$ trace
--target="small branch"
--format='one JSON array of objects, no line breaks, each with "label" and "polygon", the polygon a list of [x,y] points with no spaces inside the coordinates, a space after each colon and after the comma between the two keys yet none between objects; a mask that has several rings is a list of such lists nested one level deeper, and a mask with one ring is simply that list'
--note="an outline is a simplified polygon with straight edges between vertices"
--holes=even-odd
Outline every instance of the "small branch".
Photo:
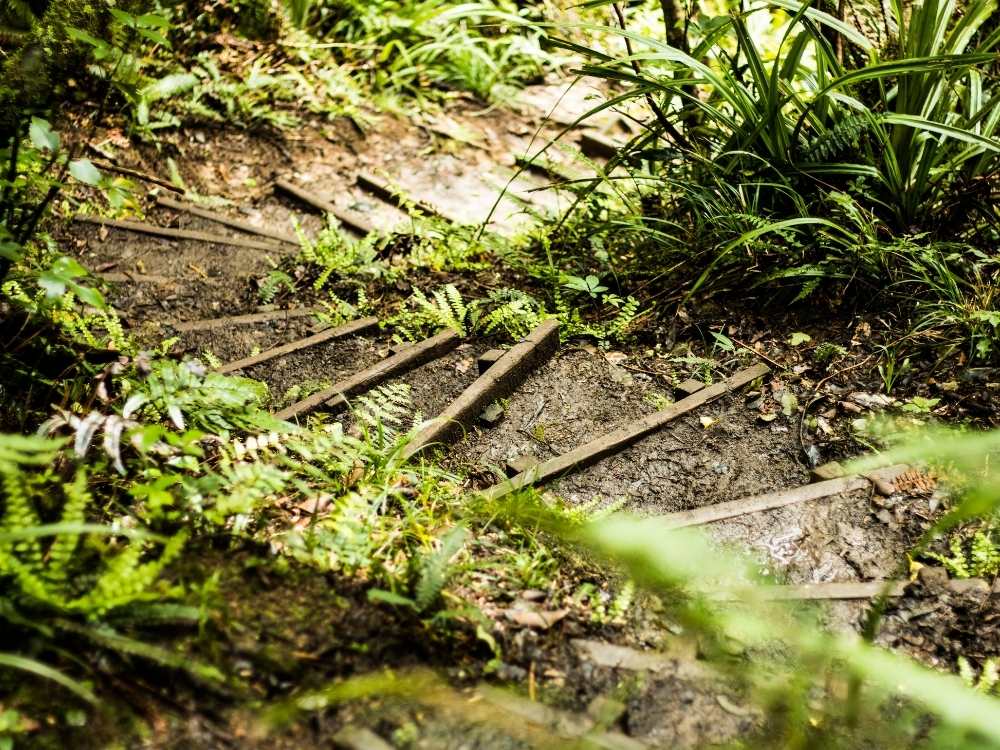
[{"label": "small branch", "polygon": [[94,161],[95,166],[101,169],[136,178],[143,181],[153,184],[175,193],[182,195],[184,194],[184,190],[167,181],[152,175],[130,168],[121,166],[105,161]]},{"label": "small branch", "polygon": [[[648,104],[662,128],[678,146],[690,150],[691,146],[687,140],[675,127],[669,120],[654,99],[651,93],[647,91],[644,96]],[[637,77],[641,76],[641,69],[638,60],[634,59],[633,47],[629,37],[624,36],[624,41],[633,71]],[[617,3],[612,3],[612,7],[622,31],[627,31],[623,12]]]}]

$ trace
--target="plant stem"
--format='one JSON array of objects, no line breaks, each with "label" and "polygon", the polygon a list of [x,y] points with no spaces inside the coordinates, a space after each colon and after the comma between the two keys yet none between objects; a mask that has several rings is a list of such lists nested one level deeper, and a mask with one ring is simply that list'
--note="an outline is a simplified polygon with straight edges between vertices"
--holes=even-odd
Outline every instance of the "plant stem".
[{"label": "plant stem", "polygon": [[[647,91],[644,95],[648,105],[653,112],[662,128],[678,146],[687,150],[691,150],[691,145],[669,120],[666,115],[654,99],[651,93]],[[627,31],[624,15],[618,3],[612,3],[612,7],[622,31]],[[630,38],[624,35],[624,40],[628,57],[633,58],[633,50]],[[631,66],[637,77],[641,75],[641,69],[638,60],[630,59]]]}]

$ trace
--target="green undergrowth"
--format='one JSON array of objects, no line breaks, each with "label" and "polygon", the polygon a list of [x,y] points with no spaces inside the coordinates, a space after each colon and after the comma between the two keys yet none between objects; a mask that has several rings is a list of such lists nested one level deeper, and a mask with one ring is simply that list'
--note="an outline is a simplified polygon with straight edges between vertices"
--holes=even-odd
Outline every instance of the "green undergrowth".
[{"label": "green undergrowth", "polygon": [[834,312],[848,305],[895,312],[911,334],[906,345],[959,353],[963,361],[994,362],[998,353],[997,218],[994,204],[984,197],[995,188],[1000,145],[997,132],[1000,115],[994,82],[999,39],[992,0],[959,5],[948,0],[887,4],[884,22],[841,21],[817,7],[776,0],[729,8],[718,15],[694,8],[675,34],[659,7],[638,3],[619,19],[606,2],[605,23],[588,28],[605,41],[585,47],[573,42],[574,27],[564,28],[565,45],[588,58],[583,73],[610,86],[610,98],[593,106],[596,113],[627,102],[643,110],[640,133],[626,143],[558,228],[548,252],[581,275],[614,273],[620,278],[674,289],[662,302],[671,305],[752,295],[763,302],[819,304]]}]

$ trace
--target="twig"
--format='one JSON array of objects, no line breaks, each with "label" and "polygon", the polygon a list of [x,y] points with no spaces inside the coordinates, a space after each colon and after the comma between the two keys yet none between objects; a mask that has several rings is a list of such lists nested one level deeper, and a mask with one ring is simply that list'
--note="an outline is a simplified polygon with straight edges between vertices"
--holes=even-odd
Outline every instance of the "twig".
[{"label": "twig", "polygon": [[[667,118],[663,111],[655,101],[651,93],[647,91],[644,95],[648,105],[653,112],[664,131],[669,134],[676,144],[690,151],[691,145],[687,140],[674,126]],[[641,69],[638,60],[634,59],[632,43],[628,36],[623,36],[624,41],[631,66],[637,77],[641,77]],[[611,4],[623,32],[627,31],[624,15],[617,2]]]},{"label": "twig", "polygon": [[182,195],[184,194],[184,190],[167,181],[144,172],[130,168],[117,165],[110,162],[102,161],[95,161],[94,164],[98,168],[136,178],[156,185],[172,192]]}]

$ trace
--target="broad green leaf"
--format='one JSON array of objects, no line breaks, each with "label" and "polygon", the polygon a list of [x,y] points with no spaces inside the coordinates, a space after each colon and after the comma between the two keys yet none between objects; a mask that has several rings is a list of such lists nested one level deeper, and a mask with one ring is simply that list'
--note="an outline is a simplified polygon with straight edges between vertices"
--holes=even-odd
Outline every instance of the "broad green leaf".
[{"label": "broad green leaf", "polygon": [[95,186],[99,185],[102,177],[100,171],[86,158],[72,161],[69,165],[69,173],[76,179],[88,185]]},{"label": "broad green leaf", "polygon": [[60,139],[58,134],[52,130],[50,124],[44,119],[33,117],[29,129],[29,137],[33,145],[38,149],[54,151],[58,149],[60,144]]}]

